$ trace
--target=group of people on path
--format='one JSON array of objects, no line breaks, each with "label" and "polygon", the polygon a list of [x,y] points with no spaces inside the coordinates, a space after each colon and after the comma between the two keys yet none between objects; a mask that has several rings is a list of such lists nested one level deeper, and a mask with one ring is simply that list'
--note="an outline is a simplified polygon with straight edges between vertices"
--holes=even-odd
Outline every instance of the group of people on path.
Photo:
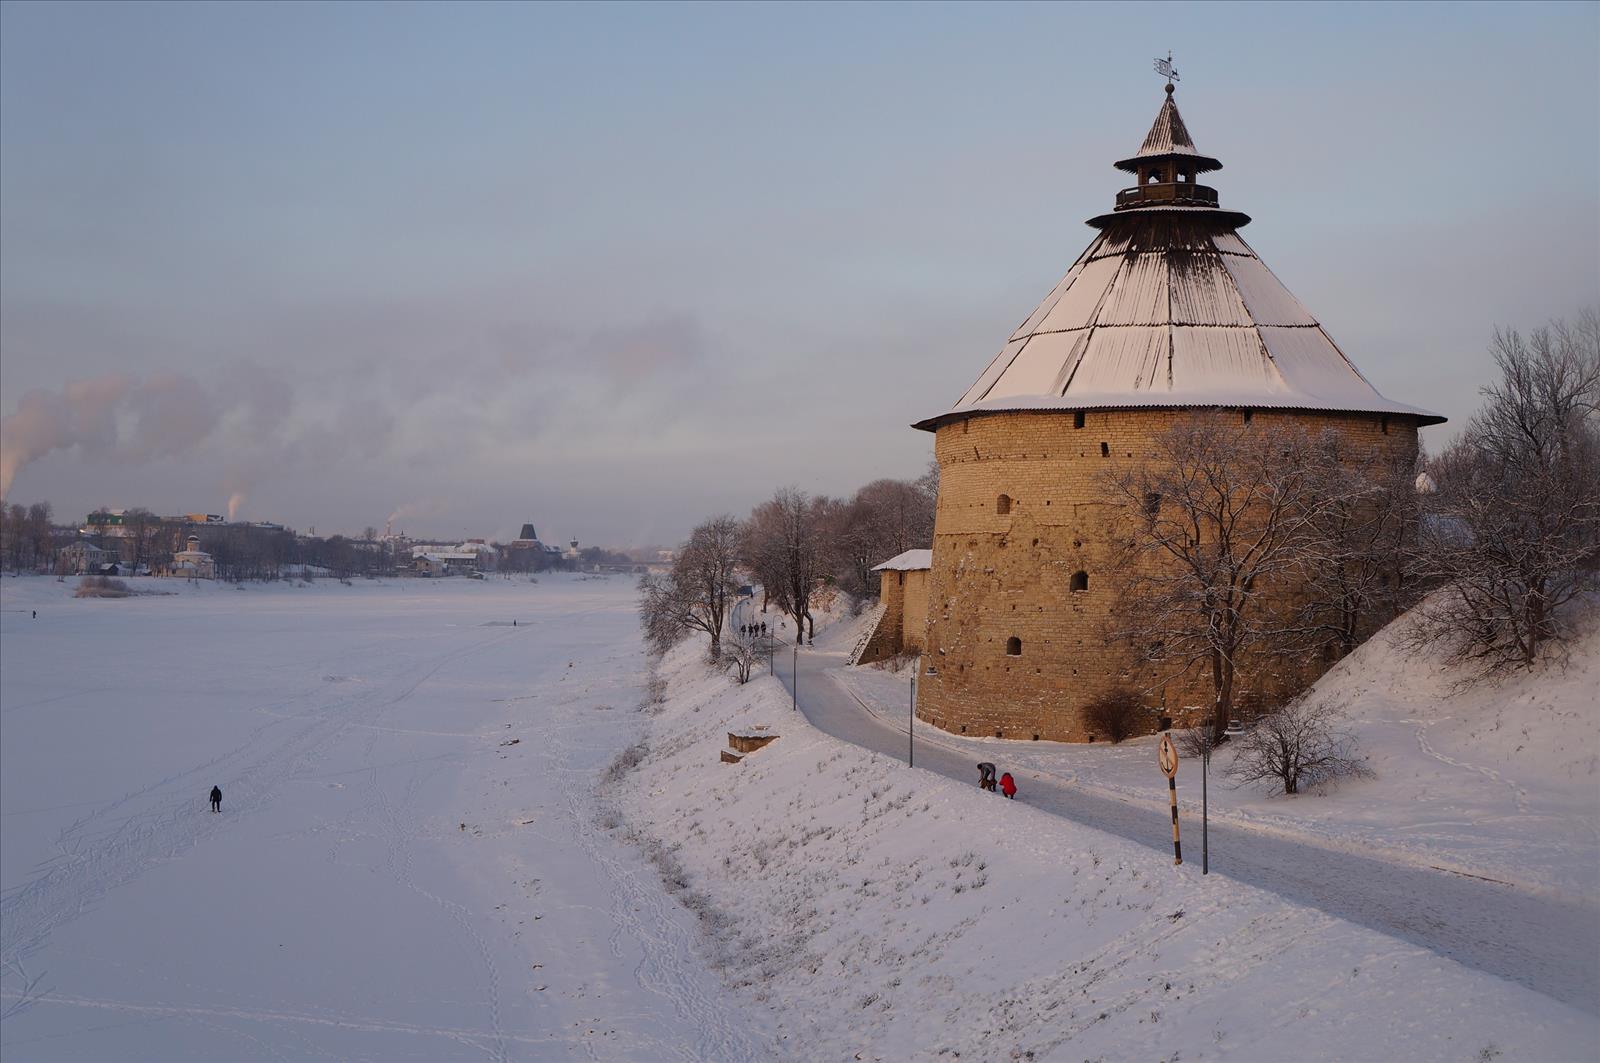
[{"label": "group of people on path", "polygon": [[740,632],[743,637],[765,637],[767,634],[767,625],[765,621],[758,624],[745,624],[740,626]]},{"label": "group of people on path", "polygon": [[[980,775],[979,785],[981,789],[992,792],[996,791],[996,766],[990,762],[981,762],[977,765]],[[1007,772],[999,776],[998,783],[999,791],[1003,793],[1007,799],[1014,799],[1017,789],[1016,783],[1011,773]]]}]

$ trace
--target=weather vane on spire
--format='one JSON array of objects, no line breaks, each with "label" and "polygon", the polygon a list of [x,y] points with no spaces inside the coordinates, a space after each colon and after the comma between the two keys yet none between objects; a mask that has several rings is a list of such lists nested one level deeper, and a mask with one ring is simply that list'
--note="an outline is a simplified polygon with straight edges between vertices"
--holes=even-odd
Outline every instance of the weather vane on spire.
[{"label": "weather vane on spire", "polygon": [[1158,74],[1167,78],[1167,88],[1170,93],[1174,82],[1182,79],[1172,64],[1172,54],[1170,50],[1165,60],[1159,57],[1154,60],[1154,69]]}]

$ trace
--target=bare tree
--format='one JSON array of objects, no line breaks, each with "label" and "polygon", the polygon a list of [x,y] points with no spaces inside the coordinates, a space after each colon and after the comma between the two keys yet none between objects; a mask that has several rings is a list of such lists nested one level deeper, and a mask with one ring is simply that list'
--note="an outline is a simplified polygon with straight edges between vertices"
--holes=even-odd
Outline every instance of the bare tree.
[{"label": "bare tree", "polygon": [[1349,654],[1370,634],[1415,602],[1417,590],[1410,563],[1419,533],[1415,462],[1397,461],[1378,450],[1354,446],[1331,432],[1314,439],[1306,457],[1313,476],[1300,500],[1307,521],[1306,552],[1299,568],[1297,632],[1306,651],[1333,651],[1339,658]]},{"label": "bare tree", "polygon": [[1313,538],[1312,520],[1318,516],[1312,439],[1290,426],[1232,425],[1221,411],[1213,416],[1184,421],[1156,439],[1152,458],[1139,465],[1110,472],[1105,478],[1109,494],[1141,519],[1130,520],[1114,561],[1117,598],[1107,634],[1132,646],[1140,663],[1162,669],[1174,680],[1203,667],[1209,674],[1214,694],[1213,730],[1219,737],[1231,716],[1243,660],[1246,653],[1286,654],[1294,620],[1280,607],[1281,585],[1306,558]]},{"label": "bare tree", "polygon": [[742,685],[748,682],[760,657],[756,639],[747,633],[741,632],[723,644],[722,666],[732,673],[737,682]]},{"label": "bare tree", "polygon": [[836,572],[844,589],[857,597],[876,596],[877,587],[871,571],[874,566],[907,550],[931,545],[934,519],[934,496],[930,496],[920,482],[882,479],[871,482],[858,490],[849,503],[837,507],[834,524],[827,534]]},{"label": "bare tree", "polygon": [[1600,312],[1589,310],[1572,326],[1559,322],[1524,337],[1514,331],[1496,333],[1492,351],[1502,379],[1481,390],[1488,402],[1456,441],[1429,466],[1438,490],[1428,497],[1428,517],[1416,559],[1421,574],[1441,588],[1421,605],[1411,641],[1415,648],[1441,647],[1450,659],[1486,675],[1535,664],[1544,649],[1563,643],[1571,631],[1564,607],[1596,587],[1600,553]]},{"label": "bare tree", "polygon": [[825,497],[812,497],[792,487],[779,490],[772,499],[756,508],[747,522],[743,554],[769,598],[796,623],[796,639],[800,644],[815,633],[810,608],[810,598],[819,581],[827,574],[825,534],[837,505]]},{"label": "bare tree", "polygon": [[640,613],[647,640],[657,652],[664,652],[693,630],[701,630],[710,637],[709,654],[713,661],[721,660],[723,625],[739,588],[735,573],[742,528],[732,516],[719,516],[696,527],[676,555],[671,572],[660,576],[645,575],[640,582]]},{"label": "bare tree", "polygon": [[1277,781],[1286,794],[1297,794],[1302,787],[1344,776],[1365,776],[1373,774],[1359,753],[1354,736],[1342,727],[1342,714],[1333,706],[1302,695],[1276,712],[1265,715],[1236,740],[1237,753],[1224,772],[1238,782]]}]

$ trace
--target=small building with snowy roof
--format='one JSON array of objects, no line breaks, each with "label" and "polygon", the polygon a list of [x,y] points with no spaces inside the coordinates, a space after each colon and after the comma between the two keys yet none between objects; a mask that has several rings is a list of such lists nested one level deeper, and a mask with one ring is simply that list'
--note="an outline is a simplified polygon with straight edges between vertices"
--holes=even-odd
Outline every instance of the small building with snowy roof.
[{"label": "small building with snowy roof", "polygon": [[940,485],[927,589],[930,602],[916,715],[951,732],[1030,739],[1094,740],[1083,710],[1092,699],[1118,686],[1135,686],[1162,718],[1211,701],[1208,678],[1158,683],[1128,647],[1107,644],[1105,632],[1115,594],[1107,577],[1115,541],[1137,515],[1110,502],[1104,487],[1106,472],[1147,461],[1165,432],[1202,418],[1252,432],[1290,423],[1311,433],[1336,432],[1345,446],[1399,465],[1415,461],[1418,427],[1443,421],[1437,413],[1380,395],[1318,320],[1277,278],[1238,233],[1250,217],[1220,205],[1217,190],[1198,179],[1223,165],[1198,150],[1179,112],[1170,83],[1155,121],[1136,154],[1114,163],[1136,181],[1116,195],[1112,211],[1088,219],[1096,233],[1085,250],[951,407],[914,424],[934,434]]},{"label": "small building with snowy roof", "polygon": [[871,569],[880,574],[880,602],[863,635],[863,642],[852,663],[870,663],[906,653],[920,653],[927,624],[928,577],[932,561],[932,550],[914,549],[903,552]]}]

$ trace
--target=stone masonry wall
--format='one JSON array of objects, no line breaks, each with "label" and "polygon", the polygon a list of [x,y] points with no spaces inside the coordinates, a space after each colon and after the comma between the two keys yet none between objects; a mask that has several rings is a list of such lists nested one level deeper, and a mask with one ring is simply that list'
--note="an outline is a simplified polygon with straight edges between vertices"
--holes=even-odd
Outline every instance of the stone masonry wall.
[{"label": "stone masonry wall", "polygon": [[904,628],[904,599],[903,572],[884,571],[880,573],[880,603],[884,606],[884,610],[870,639],[859,658],[859,663],[865,664],[886,659],[900,653]]},{"label": "stone masonry wall", "polygon": [[929,574],[927,570],[885,571],[880,573],[880,601],[886,609],[858,662],[869,663],[889,658],[907,650],[918,651],[922,647],[927,624],[927,610]]},{"label": "stone masonry wall", "polygon": [[924,646],[926,634],[929,593],[929,569],[904,571],[902,635],[900,643],[902,651],[920,652]]},{"label": "stone masonry wall", "polygon": [[[1142,730],[1154,730],[1163,716],[1184,724],[1209,710],[1213,696],[1209,676],[1195,673],[1162,684],[1154,672],[1138,674],[1130,648],[1107,644],[1103,630],[1113,603],[1108,574],[1112,536],[1128,515],[1106,497],[1101,478],[1105,471],[1149,459],[1158,435],[1191,414],[1181,410],[1086,411],[1083,428],[1075,428],[1073,411],[982,414],[937,429],[935,451],[941,474],[928,596],[927,634],[917,717],[952,732],[1026,739],[1094,741],[1081,710],[1094,697],[1121,683],[1145,690],[1152,711]],[[1255,410],[1250,425],[1262,429],[1288,421],[1314,433],[1328,428],[1344,434],[1353,446],[1379,448],[1398,461],[1413,459],[1416,451],[1416,424],[1409,418],[1371,414],[1316,414]],[[1251,662],[1244,668],[1238,699],[1268,698],[1301,688],[1328,666],[1321,661]],[[1086,589],[1071,590],[1076,572],[1087,575]]]}]

